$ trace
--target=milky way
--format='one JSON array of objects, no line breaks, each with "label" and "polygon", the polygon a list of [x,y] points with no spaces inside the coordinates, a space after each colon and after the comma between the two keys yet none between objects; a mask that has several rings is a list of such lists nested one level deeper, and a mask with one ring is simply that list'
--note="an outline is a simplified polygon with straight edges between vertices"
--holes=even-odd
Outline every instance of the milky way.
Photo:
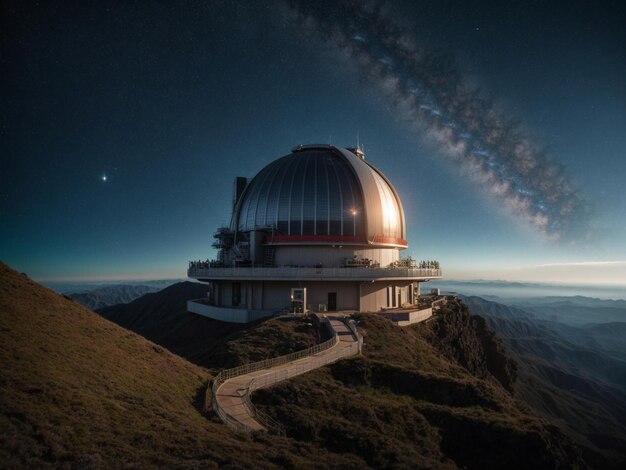
[{"label": "milky way", "polygon": [[383,12],[379,3],[347,1],[311,2],[290,0],[291,13],[301,26],[322,38],[347,56],[360,72],[378,85],[393,103],[396,109],[420,131],[425,133],[437,142],[442,154],[458,164],[467,176],[486,190],[493,199],[550,239],[559,240],[575,240],[587,232],[588,211],[586,205],[566,176],[563,166],[554,161],[514,124],[512,119],[497,110],[483,94],[464,85],[462,75],[451,59],[420,45],[408,31]]}]

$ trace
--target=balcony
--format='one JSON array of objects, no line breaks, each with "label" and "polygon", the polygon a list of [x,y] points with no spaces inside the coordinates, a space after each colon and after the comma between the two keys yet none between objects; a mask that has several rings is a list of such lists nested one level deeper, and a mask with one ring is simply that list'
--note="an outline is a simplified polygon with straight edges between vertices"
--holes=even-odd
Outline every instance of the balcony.
[{"label": "balcony", "polygon": [[368,267],[241,267],[212,267],[203,263],[191,265],[188,270],[188,277],[204,281],[217,280],[269,280],[302,281],[387,281],[395,280],[416,281],[424,281],[441,278],[441,269],[429,268],[390,268]]}]

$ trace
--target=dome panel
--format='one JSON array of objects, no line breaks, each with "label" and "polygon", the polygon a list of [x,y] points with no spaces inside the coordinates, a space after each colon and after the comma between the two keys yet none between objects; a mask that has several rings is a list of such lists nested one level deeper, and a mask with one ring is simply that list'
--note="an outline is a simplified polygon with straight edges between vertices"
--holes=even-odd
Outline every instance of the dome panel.
[{"label": "dome panel", "polygon": [[250,181],[237,203],[231,223],[232,230],[246,232],[260,228],[273,228],[276,240],[310,243],[331,243],[384,244],[406,246],[404,231],[404,217],[400,201],[395,191],[380,172],[350,151],[329,146],[308,146],[276,160],[265,167]]}]

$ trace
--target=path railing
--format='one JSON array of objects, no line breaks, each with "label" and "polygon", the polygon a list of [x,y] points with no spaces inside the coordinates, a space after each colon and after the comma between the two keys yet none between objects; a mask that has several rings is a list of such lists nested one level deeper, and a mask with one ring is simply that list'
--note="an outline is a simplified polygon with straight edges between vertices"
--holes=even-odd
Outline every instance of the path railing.
[{"label": "path railing", "polygon": [[342,358],[356,355],[360,352],[359,342],[354,342],[344,347],[334,349],[333,352],[318,356],[307,361],[302,361],[287,368],[276,370],[271,370],[264,374],[253,379],[248,386],[244,398],[244,402],[250,413],[256,420],[270,431],[276,434],[285,435],[285,428],[266,414],[257,409],[252,403],[250,399],[251,393],[255,390],[267,387],[277,383],[308,372],[336,361]]},{"label": "path railing", "polygon": [[286,435],[285,429],[282,425],[265,413],[255,407],[251,400],[251,395],[253,391],[259,388],[262,388],[262,385],[256,383],[256,379],[253,379],[248,388],[243,398],[244,404],[256,421],[263,425],[269,431],[275,434],[282,435]]},{"label": "path railing", "polygon": [[[216,398],[217,392],[219,388],[226,380],[253,372],[278,366],[306,357],[311,356],[335,346],[339,340],[337,333],[332,327],[328,318],[323,319],[332,336],[330,339],[324,342],[303,350],[285,355],[252,363],[246,364],[233,368],[224,370],[214,377],[211,388],[212,406],[213,409],[222,421],[237,431],[250,431],[247,427],[233,418],[222,410]],[[281,426],[266,415],[255,408],[250,399],[251,392],[266,385],[266,382],[256,384],[254,379],[242,397],[244,403],[256,419],[269,430],[281,434],[285,433]]]},{"label": "path railing", "polygon": [[349,320],[345,322],[348,327],[351,331],[355,338],[357,338],[358,349],[358,353],[359,355],[362,351],[363,341],[363,337],[358,331],[356,325],[356,323],[353,319],[349,319]]}]

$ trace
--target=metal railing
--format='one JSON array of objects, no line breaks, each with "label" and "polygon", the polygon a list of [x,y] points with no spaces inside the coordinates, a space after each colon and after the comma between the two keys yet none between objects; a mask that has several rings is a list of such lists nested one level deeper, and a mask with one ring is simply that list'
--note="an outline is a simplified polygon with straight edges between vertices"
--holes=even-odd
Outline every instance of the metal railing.
[{"label": "metal railing", "polygon": [[241,279],[250,278],[254,279],[258,278],[270,279],[274,278],[297,279],[317,278],[358,279],[396,278],[436,278],[442,276],[441,269],[427,268],[382,268],[360,267],[240,267],[201,267],[191,266],[188,270],[188,277],[197,278],[226,278]]},{"label": "metal railing", "polygon": [[243,400],[251,415],[269,431],[276,434],[285,435],[285,428],[268,415],[262,412],[255,407],[250,399],[251,393],[255,390],[266,387],[302,374],[334,362],[342,358],[358,354],[360,350],[360,344],[358,341],[347,344],[344,343],[343,347],[333,349],[333,351],[319,356],[308,361],[302,361],[298,364],[294,364],[288,368],[284,368],[277,370],[271,370],[267,373],[253,379],[250,383],[243,398]]},{"label": "metal railing", "polygon": [[[225,423],[237,431],[247,432],[251,431],[248,427],[236,420],[226,413],[221,408],[216,398],[217,392],[219,388],[226,380],[253,372],[278,366],[309,356],[313,355],[330,348],[337,344],[339,340],[336,332],[332,327],[329,320],[324,318],[326,324],[332,335],[330,339],[324,342],[303,350],[285,355],[256,362],[242,365],[237,367],[224,370],[214,377],[211,387],[212,408],[220,418]],[[263,413],[258,413],[252,404],[249,397],[251,390],[248,388],[242,399],[252,412],[251,415],[261,417]],[[271,430],[273,427],[269,421],[265,427]]]},{"label": "metal railing", "polygon": [[345,320],[344,322],[350,330],[355,338],[357,338],[358,349],[358,353],[359,355],[362,351],[363,340],[363,336],[359,333],[356,326],[356,322],[352,319],[350,319],[346,322]]},{"label": "metal railing", "polygon": [[249,411],[250,415],[254,417],[256,421],[265,427],[269,431],[276,434],[285,436],[286,432],[284,427],[270,416],[255,407],[251,400],[251,393],[255,390],[263,386],[258,384],[254,378],[250,383],[243,399],[244,404]]}]

